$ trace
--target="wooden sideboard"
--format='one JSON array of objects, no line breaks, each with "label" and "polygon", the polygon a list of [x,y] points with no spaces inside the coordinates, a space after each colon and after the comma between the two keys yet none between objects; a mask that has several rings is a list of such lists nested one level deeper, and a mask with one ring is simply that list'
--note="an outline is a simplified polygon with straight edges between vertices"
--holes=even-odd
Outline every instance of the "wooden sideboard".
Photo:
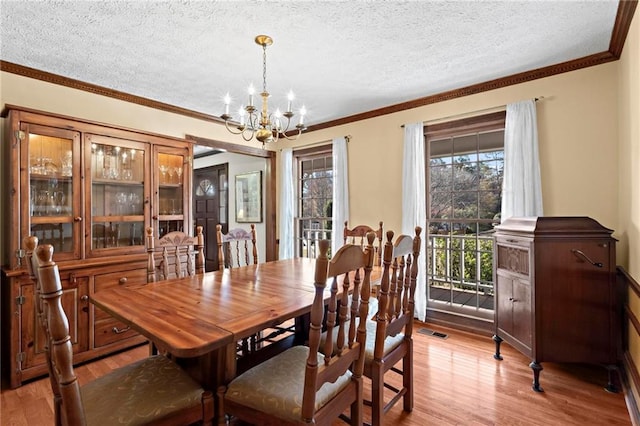
[{"label": "wooden sideboard", "polygon": [[63,290],[62,303],[69,318],[75,362],[81,362],[144,342],[144,338],[89,303],[90,296],[106,288],[146,282],[146,256],[144,230],[151,225],[158,236],[174,230],[192,231],[192,144],[184,140],[8,105],[2,115],[6,117],[3,148],[9,161],[7,198],[1,204],[13,213],[6,216],[4,250],[10,257],[2,260],[2,358],[3,374],[13,389],[24,381],[47,373],[43,350],[43,336],[36,321],[34,305],[34,287],[26,271],[22,239],[28,235],[36,235],[40,242],[54,245],[54,257],[60,268]]},{"label": "wooden sideboard", "polygon": [[540,393],[539,377],[543,361],[558,362],[603,364],[609,367],[608,391],[616,391],[611,376],[620,355],[620,295],[616,279],[615,240],[611,235],[613,231],[604,227],[589,217],[531,217],[508,219],[496,228],[494,243],[494,280],[496,292],[494,340],[496,344],[495,358],[501,360],[500,343],[505,341],[530,358],[534,376],[532,388]]}]

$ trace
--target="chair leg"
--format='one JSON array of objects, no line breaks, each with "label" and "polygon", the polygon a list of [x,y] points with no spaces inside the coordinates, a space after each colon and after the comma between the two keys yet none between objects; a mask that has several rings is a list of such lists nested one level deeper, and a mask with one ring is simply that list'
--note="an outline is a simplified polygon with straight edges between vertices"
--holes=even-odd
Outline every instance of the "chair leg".
[{"label": "chair leg", "polygon": [[363,425],[363,399],[364,395],[363,384],[363,378],[361,377],[357,379],[356,396],[356,400],[351,404],[350,419],[350,424],[353,426],[359,426]]},{"label": "chair leg", "polygon": [[407,346],[407,352],[403,358],[403,386],[406,391],[403,398],[403,407],[404,411],[411,412],[413,408],[414,402],[413,379],[413,341],[408,339]]},{"label": "chair leg", "polygon": [[216,400],[217,398],[215,410],[217,417],[217,425],[226,425],[226,415],[224,405],[224,397],[226,390],[226,386],[223,385],[218,387],[217,391]]},{"label": "chair leg", "polygon": [[384,413],[384,365],[374,361],[371,371],[371,389],[372,394],[371,405],[372,419],[371,426],[378,426],[382,424],[382,420]]},{"label": "chair leg", "polygon": [[212,391],[205,391],[202,395],[201,401],[202,405],[202,422],[203,426],[213,426],[214,408],[214,399]]}]

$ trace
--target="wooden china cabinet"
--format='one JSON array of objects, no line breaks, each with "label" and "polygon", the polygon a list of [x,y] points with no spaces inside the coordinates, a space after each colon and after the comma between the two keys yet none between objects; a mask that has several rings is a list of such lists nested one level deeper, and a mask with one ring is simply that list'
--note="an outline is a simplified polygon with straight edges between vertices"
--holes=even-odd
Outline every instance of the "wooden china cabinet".
[{"label": "wooden china cabinet", "polygon": [[75,362],[81,362],[144,342],[144,338],[90,303],[91,294],[112,286],[146,283],[146,258],[144,229],[153,225],[155,234],[161,236],[173,230],[190,230],[192,226],[191,204],[192,144],[183,140],[8,105],[2,113],[6,118],[3,148],[9,161],[7,198],[1,204],[8,210],[4,248],[9,255],[2,267],[2,365],[13,389],[24,381],[47,373],[43,350],[43,335],[37,326],[34,305],[34,287],[26,270],[22,240],[27,235],[36,235],[41,243],[53,244],[54,258],[59,265],[63,289],[63,306],[69,318]]},{"label": "wooden china cabinet", "polygon": [[494,358],[501,360],[500,343],[505,341],[531,359],[530,366],[533,372],[533,389],[541,393],[539,378],[543,361],[556,362],[602,364],[609,369],[609,381],[606,390],[615,391],[612,375],[621,353],[621,292],[616,280],[615,241],[611,231],[589,217],[529,217],[507,219],[497,227],[494,235],[495,331],[496,350]]}]

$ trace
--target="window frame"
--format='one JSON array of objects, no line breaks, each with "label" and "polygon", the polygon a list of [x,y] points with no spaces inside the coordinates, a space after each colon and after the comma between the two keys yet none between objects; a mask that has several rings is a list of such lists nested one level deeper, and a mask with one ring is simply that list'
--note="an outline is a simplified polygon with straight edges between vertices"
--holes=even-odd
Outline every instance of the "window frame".
[{"label": "window frame", "polygon": [[[479,209],[474,218],[457,218],[452,216],[447,219],[432,217],[431,166],[431,142],[452,138],[459,138],[472,135],[477,138],[479,134],[497,131],[504,131],[506,119],[506,110],[424,126],[425,147],[425,165],[427,212],[427,258],[433,258],[427,266],[427,309],[431,312],[441,312],[446,315],[453,314],[450,318],[454,323],[456,316],[460,315],[473,317],[480,320],[489,320],[493,318],[493,309],[489,310],[480,307],[480,288],[485,288],[478,257],[487,251],[493,256],[492,250],[482,250],[480,239],[479,224],[491,220],[479,218]],[[451,294],[449,301],[439,301],[431,298],[431,281],[435,275],[434,263],[437,249],[436,241],[430,232],[430,225],[435,221],[456,224],[473,223],[475,230],[475,244],[476,262],[475,281],[476,303],[470,307],[463,304],[456,304],[453,297],[454,279],[453,273],[446,273]],[[447,247],[445,251],[447,272],[454,267],[453,262],[454,244],[453,237],[455,233],[449,230],[447,234]],[[460,287],[464,287],[465,283],[463,274],[466,261],[462,259],[467,251],[461,250],[459,255],[461,258],[459,268]],[[450,159],[453,168],[453,161],[457,154],[452,146]],[[478,209],[480,205],[480,195],[483,191],[478,187],[476,191],[478,195]],[[475,153],[482,152],[476,143]],[[456,193],[455,188],[451,187],[452,198]],[[481,159],[477,157],[475,163],[480,165]],[[491,291],[495,284],[491,277]],[[478,179],[483,178],[478,174]],[[504,143],[501,150],[504,151]]]},{"label": "window frame", "polygon": [[[302,216],[303,209],[302,186],[302,162],[321,158],[332,157],[332,143],[293,151],[295,171],[295,192],[296,208],[294,216],[294,257],[311,257],[315,258],[317,254],[311,247],[317,247],[317,241],[324,238],[330,239],[330,235],[326,231],[332,229],[332,218],[327,216],[315,218],[312,217],[306,218]],[[310,233],[312,238],[307,238],[301,230],[302,222],[306,220],[313,220],[316,219],[321,220],[330,225],[329,229],[325,224],[325,227],[320,229],[316,232]],[[307,249],[305,254],[303,247],[305,240]],[[331,187],[333,190],[333,183]]]}]

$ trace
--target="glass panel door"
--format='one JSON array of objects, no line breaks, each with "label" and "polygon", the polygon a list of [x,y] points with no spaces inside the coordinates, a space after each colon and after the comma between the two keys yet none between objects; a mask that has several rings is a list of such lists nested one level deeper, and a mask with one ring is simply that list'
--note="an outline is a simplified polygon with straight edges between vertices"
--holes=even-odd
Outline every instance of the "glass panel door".
[{"label": "glass panel door", "polygon": [[23,236],[33,235],[39,238],[39,244],[52,244],[58,260],[76,259],[80,257],[80,198],[79,160],[80,136],[78,132],[38,125],[23,123],[21,127],[24,136],[22,140],[23,148],[27,155],[22,156],[22,173],[27,184],[21,186],[23,200],[28,201],[24,205],[29,207],[23,210]]},{"label": "glass panel door", "polygon": [[94,135],[87,135],[89,173],[91,181],[89,199],[90,216],[91,220],[87,244],[92,253],[99,253],[104,250],[119,250],[129,252],[133,246],[138,250],[144,247],[145,206],[149,198],[145,185],[146,179],[145,163],[147,156],[147,145],[125,140]]},{"label": "glass panel door", "polygon": [[190,188],[188,183],[191,179],[189,159],[189,149],[187,144],[182,148],[175,148],[156,146],[155,151],[154,172],[157,185],[157,197],[154,201],[154,211],[153,218],[156,222],[154,236],[160,238],[171,231],[181,231],[191,235],[192,230],[186,228],[191,219],[187,218],[183,212],[188,211],[189,193],[185,193],[185,188]]}]

